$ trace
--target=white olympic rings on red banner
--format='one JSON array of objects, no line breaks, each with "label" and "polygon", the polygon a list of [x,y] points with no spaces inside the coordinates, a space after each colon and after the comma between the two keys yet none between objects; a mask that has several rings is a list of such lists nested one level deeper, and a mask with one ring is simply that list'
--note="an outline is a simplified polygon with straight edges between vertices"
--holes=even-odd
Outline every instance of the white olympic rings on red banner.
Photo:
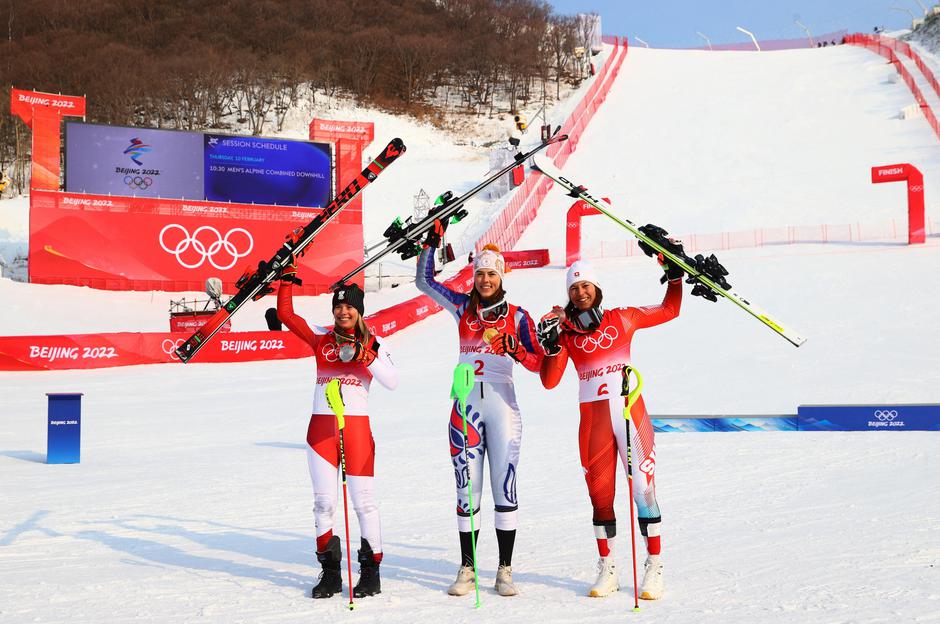
[{"label": "white olympic rings on red banner", "polygon": [[610,326],[595,335],[577,336],[574,339],[574,346],[585,353],[591,353],[598,349],[605,350],[613,346],[614,342],[619,336],[618,330],[614,326]]},{"label": "white olympic rings on red banner", "polygon": [[[206,260],[215,268],[222,271],[230,269],[235,266],[239,259],[248,255],[253,250],[253,239],[250,233],[242,228],[234,228],[230,230],[223,236],[218,230],[211,226],[202,226],[198,228],[190,235],[188,231],[184,226],[177,224],[169,224],[162,229],[159,236],[159,241],[163,250],[175,256],[180,265],[188,269],[194,269],[200,267]],[[165,234],[172,229],[179,229],[184,236],[172,249],[165,243]],[[247,249],[243,252],[229,239],[232,235],[239,233],[243,234],[247,239]],[[195,263],[187,263],[182,258],[182,254],[191,248],[202,257]],[[231,261],[223,265],[217,264],[214,258],[218,252],[223,252],[231,257]],[[205,231],[216,239],[207,244],[199,240],[199,235]]]},{"label": "white olympic rings on red banner", "polygon": [[179,359],[175,352],[176,349],[180,347],[185,340],[181,338],[176,340],[168,339],[164,339],[161,346],[164,353],[174,358]]}]

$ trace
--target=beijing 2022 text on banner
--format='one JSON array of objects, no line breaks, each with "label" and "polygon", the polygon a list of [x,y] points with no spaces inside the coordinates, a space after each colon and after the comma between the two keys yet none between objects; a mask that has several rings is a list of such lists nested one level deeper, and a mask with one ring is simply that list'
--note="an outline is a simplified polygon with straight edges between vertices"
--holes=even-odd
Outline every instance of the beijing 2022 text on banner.
[{"label": "beijing 2022 text on banner", "polygon": [[65,191],[77,193],[198,200],[289,206],[324,207],[331,197],[332,164],[329,144],[304,141],[237,136],[68,122],[65,126]]}]

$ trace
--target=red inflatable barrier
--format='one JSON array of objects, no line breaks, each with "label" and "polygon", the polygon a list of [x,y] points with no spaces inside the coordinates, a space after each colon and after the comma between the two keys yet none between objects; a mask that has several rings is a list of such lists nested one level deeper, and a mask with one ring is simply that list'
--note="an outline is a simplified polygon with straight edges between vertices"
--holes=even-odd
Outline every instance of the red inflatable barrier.
[{"label": "red inflatable barrier", "polygon": [[[0,338],[0,371],[92,369],[145,364],[179,362],[173,351],[188,338],[190,334],[168,333],[120,333],[53,336],[17,336]],[[198,363],[226,363],[298,358],[312,356],[312,351],[307,343],[289,332],[265,332],[232,333],[218,336],[200,351]]]},{"label": "red inflatable barrier", "polygon": [[877,183],[905,181],[907,185],[908,207],[908,244],[921,244],[926,242],[924,188],[923,175],[917,168],[909,163],[872,167],[871,172],[872,183]]},{"label": "red inflatable barrier", "polygon": [[[124,333],[45,336],[22,336],[0,337],[0,371],[87,369],[158,363],[179,362],[173,352],[193,331],[189,330],[182,333]],[[308,345],[288,331],[274,332],[231,332],[217,336],[204,347],[195,363],[226,363],[299,358],[313,355]],[[441,307],[424,294],[365,317],[367,324],[380,336],[387,336],[403,329],[439,311]],[[504,253],[508,265],[513,268],[530,268],[549,264],[548,249]],[[449,287],[464,293],[472,287],[472,265],[467,265],[453,277],[443,283]]]}]

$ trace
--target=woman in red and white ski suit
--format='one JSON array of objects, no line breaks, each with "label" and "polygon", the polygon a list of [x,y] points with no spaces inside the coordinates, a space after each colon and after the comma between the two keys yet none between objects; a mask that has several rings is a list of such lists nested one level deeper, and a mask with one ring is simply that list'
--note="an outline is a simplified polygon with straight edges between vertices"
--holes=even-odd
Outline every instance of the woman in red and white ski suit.
[{"label": "woman in red and white ski suit", "polygon": [[359,551],[360,578],[353,592],[358,597],[380,593],[379,565],[383,556],[378,508],[373,495],[374,457],[375,446],[368,415],[368,393],[373,378],[390,390],[397,386],[397,373],[386,349],[363,322],[364,294],[357,285],[344,286],[333,293],[334,330],[316,326],[311,328],[303,318],[295,314],[292,307],[292,282],[296,281],[292,267],[285,271],[278,292],[278,318],[294,333],[310,344],[314,351],[317,373],[312,411],[307,432],[307,459],[314,492],[314,512],[317,535],[317,557],[323,567],[323,575],[312,593],[314,598],[326,598],[342,591],[340,571],[341,552],[339,537],[332,534],[338,492],[339,437],[336,417],[330,409],[325,396],[325,387],[330,380],[339,378],[345,409],[344,444],[348,490],[360,525],[361,547]]},{"label": "woman in red and white ski suit", "polygon": [[[587,262],[575,262],[567,273],[569,304],[563,309],[558,307],[543,317],[538,326],[538,340],[547,353],[541,368],[541,381],[546,388],[554,388],[561,379],[569,358],[573,361],[579,378],[579,446],[581,462],[594,511],[593,520],[600,558],[598,579],[588,594],[592,596],[604,596],[619,588],[612,550],[616,529],[614,502],[618,453],[625,468],[627,464],[626,441],[626,420],[623,416],[624,399],[621,395],[623,365],[630,363],[630,347],[634,331],[664,323],[678,316],[681,303],[681,272],[664,267],[669,278],[666,294],[662,304],[655,306],[605,309],[600,306],[603,295],[592,267]],[[641,532],[646,539],[648,554],[646,572],[641,589],[645,599],[658,599],[662,592],[662,566],[660,562],[660,513],[655,491],[655,445],[653,428],[641,396],[631,409],[634,495]]]}]

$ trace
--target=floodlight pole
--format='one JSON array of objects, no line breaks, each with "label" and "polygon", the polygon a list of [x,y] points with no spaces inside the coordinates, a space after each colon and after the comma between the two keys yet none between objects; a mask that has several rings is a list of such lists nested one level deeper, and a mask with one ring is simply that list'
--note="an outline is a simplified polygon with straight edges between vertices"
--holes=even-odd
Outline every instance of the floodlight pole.
[{"label": "floodlight pole", "polygon": [[890,9],[908,13],[910,15],[912,22],[916,19],[917,19],[914,13],[909,9],[905,7],[899,7],[892,5]]},{"label": "floodlight pole", "polygon": [[736,29],[741,32],[747,34],[751,39],[757,51],[762,51],[753,33],[737,25]]},{"label": "floodlight pole", "polygon": [[805,31],[809,40],[811,48],[815,47],[815,43],[811,33],[809,29],[799,20],[795,20],[795,24],[797,25]]},{"label": "floodlight pole", "polygon": [[698,31],[696,31],[697,35],[704,39],[706,42],[710,51],[714,50],[713,49],[712,45],[709,38],[705,35],[702,33]]}]

